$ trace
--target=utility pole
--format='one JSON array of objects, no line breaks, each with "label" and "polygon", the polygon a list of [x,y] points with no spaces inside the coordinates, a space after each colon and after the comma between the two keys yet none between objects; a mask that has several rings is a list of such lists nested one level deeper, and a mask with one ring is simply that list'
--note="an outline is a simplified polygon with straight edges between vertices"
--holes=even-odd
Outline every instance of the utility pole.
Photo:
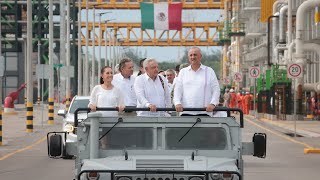
[{"label": "utility pole", "polygon": [[[2,128],[3,130],[2,125],[2,88],[3,90],[2,83],[2,79],[3,77],[0,71],[0,146],[2,146]],[[1,32],[2,34],[1,29],[1,21],[2,17],[1,13],[1,9],[2,7],[0,3],[0,59],[1,62],[2,55],[2,39]],[[0,61],[0,65],[1,65],[1,63]]]},{"label": "utility pole", "polygon": [[26,46],[27,51],[27,55],[26,59],[27,65],[27,104],[26,123],[26,131],[29,132],[33,132],[33,88],[32,69],[32,0],[27,0],[27,48]]},{"label": "utility pole", "polygon": [[[70,52],[70,20],[70,0],[67,0],[67,33],[66,37],[67,37],[66,60],[66,67],[70,67],[70,57],[71,59]],[[66,110],[68,111],[70,104],[71,99],[70,86],[70,74],[68,71],[66,79]]]},{"label": "utility pole", "polygon": [[83,80],[83,87],[84,85],[83,91],[83,95],[87,95],[89,94],[88,85],[89,85],[88,82],[89,78],[88,80],[89,75],[88,68],[88,62],[89,48],[88,50],[89,43],[89,39],[90,37],[88,29],[88,7],[89,9],[88,1],[84,1],[86,2],[86,45],[85,60],[83,66],[84,71]]},{"label": "utility pole", "polygon": [[48,108],[48,124],[54,124],[54,82],[53,63],[53,23],[53,0],[49,0],[49,66],[50,72],[49,70],[50,76],[49,81]]},{"label": "utility pole", "polygon": [[[97,81],[98,79],[98,84],[100,83],[100,79],[101,73],[100,71],[102,67],[101,66],[101,42],[103,38],[103,33],[100,33],[99,36],[99,50],[98,55],[99,53],[98,60],[98,76]],[[102,32],[101,20],[101,16],[105,14],[109,13],[111,12],[106,12],[104,13],[100,13],[96,14],[99,16],[99,32]],[[106,62],[106,60],[104,61]],[[106,65],[106,63],[104,64]],[[106,26],[107,28],[107,25]],[[106,45],[106,42],[105,43]]]},{"label": "utility pole", "polygon": [[112,39],[111,32],[115,29],[110,29],[110,31],[109,35],[110,33],[109,38],[109,47],[110,51],[109,56],[109,63],[110,67],[112,67],[113,69],[114,63],[113,65],[112,53],[111,40],[114,41]]},{"label": "utility pole", "polygon": [[82,95],[82,87],[83,89],[82,82],[83,84],[82,79],[82,72],[81,74],[82,68],[82,60],[83,62],[82,56],[81,49],[82,51],[81,40],[81,0],[78,0],[78,86],[77,90],[78,88],[78,93],[77,93],[79,96]]},{"label": "utility pole", "polygon": [[91,71],[91,76],[90,91],[92,90],[95,84],[95,70],[96,72],[95,63],[95,6],[93,6],[93,21],[92,25],[93,23],[92,36],[93,36],[92,39],[92,50],[93,48],[92,53],[92,60],[91,64],[92,62]]},{"label": "utility pole", "polygon": [[[60,0],[60,59],[59,63],[65,65],[66,59],[66,48],[65,44],[66,34],[66,26],[65,7],[65,0]],[[60,103],[60,99],[61,95],[64,97],[63,95],[64,95],[65,83],[66,82],[64,78],[61,77],[61,75],[57,78],[59,78],[58,95],[58,103]],[[57,69],[59,75],[61,67],[58,67]],[[60,94],[61,92],[62,94]]]},{"label": "utility pole", "polygon": [[[110,21],[114,20],[115,19],[110,19],[110,20],[106,20],[105,23],[105,35],[106,33],[105,40],[105,66],[109,65],[110,67],[111,65],[111,58],[109,62],[108,64],[107,62],[108,57],[107,54],[108,56],[107,50],[108,52],[108,45],[107,41],[108,37],[107,28],[107,23]],[[111,35],[110,34],[109,43],[110,44]],[[111,50],[110,51],[111,53]]]}]

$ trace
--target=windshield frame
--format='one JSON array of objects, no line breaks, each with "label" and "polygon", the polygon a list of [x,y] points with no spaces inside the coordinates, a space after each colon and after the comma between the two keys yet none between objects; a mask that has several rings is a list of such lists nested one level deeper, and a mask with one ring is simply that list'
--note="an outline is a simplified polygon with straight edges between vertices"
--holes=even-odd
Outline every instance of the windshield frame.
[{"label": "windshield frame", "polygon": [[[158,123],[138,123],[124,122],[122,123],[117,125],[114,129],[121,128],[132,128],[136,127],[143,128],[153,128],[153,145],[152,149],[145,149],[153,151],[155,150],[172,151],[189,151],[192,149],[167,149],[166,146],[166,129],[169,128],[190,128],[191,124],[187,123],[183,124],[177,123],[170,124]],[[232,139],[230,135],[230,129],[228,125],[221,123],[205,123],[203,124],[199,124],[195,127],[193,128],[222,128],[225,130],[226,136],[226,149],[223,150],[231,150]],[[102,128],[111,128],[113,124],[109,124],[103,123],[100,126],[99,131],[102,131]],[[122,150],[120,149],[111,149],[108,151],[118,150]],[[203,151],[211,151],[211,149],[207,150],[209,149],[203,149]],[[212,149],[213,150],[218,150],[216,149]],[[198,151],[202,151],[201,149]]]},{"label": "windshield frame", "polygon": [[[79,108],[88,108],[88,106],[90,102],[90,100],[88,99],[79,99],[81,98],[77,99],[78,98],[74,99],[73,99],[68,110],[68,114],[74,114],[75,111]],[[74,101],[88,101],[88,104],[84,107],[79,107],[79,106],[76,108],[74,108],[74,103],[78,103]]]}]

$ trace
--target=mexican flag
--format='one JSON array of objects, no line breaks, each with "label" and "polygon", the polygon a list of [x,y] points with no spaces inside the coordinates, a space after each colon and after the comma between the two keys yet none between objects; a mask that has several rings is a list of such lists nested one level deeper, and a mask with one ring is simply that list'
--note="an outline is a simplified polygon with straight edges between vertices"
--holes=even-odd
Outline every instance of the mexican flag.
[{"label": "mexican flag", "polygon": [[170,3],[172,4],[164,3],[148,3],[142,2],[140,3],[141,15],[141,25],[142,29],[146,29],[165,30],[181,30],[182,28],[181,16],[182,12],[182,3]]}]

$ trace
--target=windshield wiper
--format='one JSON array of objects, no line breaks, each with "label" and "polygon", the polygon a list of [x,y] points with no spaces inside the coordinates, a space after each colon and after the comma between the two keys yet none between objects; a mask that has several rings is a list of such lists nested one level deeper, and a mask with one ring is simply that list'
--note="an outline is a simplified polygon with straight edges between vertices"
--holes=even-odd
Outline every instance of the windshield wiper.
[{"label": "windshield wiper", "polygon": [[182,136],[178,142],[180,142],[189,132],[197,123],[201,122],[201,119],[199,118],[197,118],[196,122],[191,126],[193,127],[190,127],[188,131]]},{"label": "windshield wiper", "polygon": [[113,125],[106,133],[99,138],[99,140],[100,140],[110,132],[118,123],[123,122],[123,119],[122,118],[118,118],[118,122]]}]

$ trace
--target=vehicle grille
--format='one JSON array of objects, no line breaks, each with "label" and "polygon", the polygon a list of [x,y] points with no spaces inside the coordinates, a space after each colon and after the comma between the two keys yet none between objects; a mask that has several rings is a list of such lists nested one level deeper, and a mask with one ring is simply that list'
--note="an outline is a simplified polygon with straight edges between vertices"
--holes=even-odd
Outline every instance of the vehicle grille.
[{"label": "vehicle grille", "polygon": [[118,180],[205,180],[204,175],[193,175],[173,174],[135,174],[117,174],[115,179]]},{"label": "vehicle grille", "polygon": [[184,170],[184,161],[182,160],[178,160],[166,159],[162,160],[156,159],[158,160],[150,159],[142,159],[142,160],[137,159],[136,162],[136,169],[138,170],[153,169],[170,170]]}]

